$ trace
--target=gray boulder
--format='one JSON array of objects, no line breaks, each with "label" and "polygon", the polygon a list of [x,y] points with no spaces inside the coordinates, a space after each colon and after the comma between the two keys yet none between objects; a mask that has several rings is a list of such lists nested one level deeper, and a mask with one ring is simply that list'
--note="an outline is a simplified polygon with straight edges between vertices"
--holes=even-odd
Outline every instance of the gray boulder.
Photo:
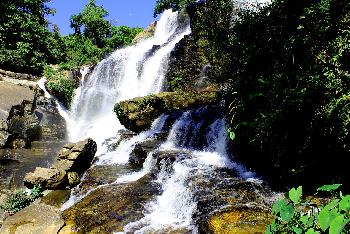
[{"label": "gray boulder", "polygon": [[80,178],[85,171],[89,168],[97,150],[97,144],[91,138],[81,141],[75,144],[68,144],[63,147],[58,154],[51,167],[52,168],[43,168],[37,167],[34,172],[29,173],[25,176],[24,181],[24,185],[29,188],[32,188],[36,185],[40,185],[44,188],[54,190],[67,188],[71,188],[75,186],[80,183]]}]

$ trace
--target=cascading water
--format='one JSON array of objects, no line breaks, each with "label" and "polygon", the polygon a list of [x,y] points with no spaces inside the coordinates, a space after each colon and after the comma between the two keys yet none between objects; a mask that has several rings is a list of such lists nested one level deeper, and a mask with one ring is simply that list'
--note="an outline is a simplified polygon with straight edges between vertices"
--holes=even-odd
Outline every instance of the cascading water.
[{"label": "cascading water", "polygon": [[[116,102],[136,97],[159,92],[161,89],[168,59],[173,48],[184,36],[190,33],[190,29],[189,24],[182,28],[178,25],[178,13],[166,10],[157,24],[154,37],[145,40],[133,46],[115,51],[112,55],[100,62],[80,87],[81,91],[73,101],[72,108],[68,122],[69,137],[71,141],[77,141],[91,136],[101,146],[102,142],[107,138],[115,136],[117,131],[123,128],[118,121],[113,111],[113,107]],[[103,152],[100,146],[98,154]],[[160,48],[153,48],[157,46]]]},{"label": "cascading water", "polygon": [[[196,187],[196,177],[206,175],[215,176],[215,171],[219,168],[226,168],[234,171],[243,178],[250,179],[254,178],[254,174],[246,170],[243,166],[233,162],[228,158],[226,146],[227,144],[226,128],[226,124],[224,120],[220,118],[216,119],[208,125],[203,121],[198,121],[194,120],[193,115],[198,115],[204,118],[204,116],[208,117],[207,113],[208,109],[202,108],[197,110],[184,112],[180,118],[175,122],[170,132],[166,141],[156,151],[166,151],[179,152],[178,158],[171,167],[170,172],[169,171],[168,165],[164,164],[158,176],[157,180],[162,186],[163,193],[153,201],[145,205],[146,209],[146,213],[145,217],[138,221],[126,225],[124,229],[124,233],[146,233],[163,230],[180,229],[185,229],[197,234],[197,230],[192,218],[196,208],[196,204],[194,196]],[[198,146],[198,140],[201,136],[200,129],[204,128],[206,133],[203,145]]]},{"label": "cascading water", "polygon": [[[124,127],[118,122],[113,107],[116,102],[161,91],[170,53],[178,42],[186,35],[190,33],[189,25],[182,26],[178,25],[178,14],[169,10],[164,12],[157,26],[154,37],[142,41],[135,45],[118,50],[98,64],[87,78],[83,79],[74,99],[71,110],[66,117],[70,141],[74,142],[91,136],[98,144],[97,160],[92,167],[114,164],[116,168],[121,165],[127,165],[136,145],[147,140],[157,138],[158,134],[168,133],[165,141],[149,152],[141,170],[131,170],[121,174],[114,181],[79,190],[79,186],[62,209],[69,209],[72,205],[77,204],[95,191],[111,186],[128,184],[137,181],[148,174],[156,174],[153,182],[159,185],[160,193],[144,204],[143,216],[124,224],[123,233],[165,233],[174,230],[180,233],[197,233],[197,226],[193,218],[198,208],[198,198],[196,194],[202,194],[199,181],[206,183],[206,178],[213,178],[222,179],[219,170],[229,170],[245,180],[254,179],[254,174],[248,171],[242,166],[229,159],[226,147],[227,143],[225,122],[217,109],[213,110],[208,107],[188,111],[181,113],[172,122],[172,127],[167,127],[170,116],[162,115],[154,123],[151,129],[126,139],[121,139],[121,135],[116,133]],[[104,141],[113,138],[119,144],[116,149],[109,150]],[[161,154],[165,155],[163,159],[159,159]]]}]

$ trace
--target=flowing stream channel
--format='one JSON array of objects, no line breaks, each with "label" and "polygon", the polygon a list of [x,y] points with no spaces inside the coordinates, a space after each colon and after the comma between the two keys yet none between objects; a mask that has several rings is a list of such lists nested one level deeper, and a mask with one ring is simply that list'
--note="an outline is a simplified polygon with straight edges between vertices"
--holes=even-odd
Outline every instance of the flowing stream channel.
[{"label": "flowing stream channel", "polygon": [[[157,184],[157,191],[148,199],[143,201],[135,217],[125,218],[122,229],[115,230],[116,233],[167,233],[174,229],[178,233],[198,233],[198,221],[206,208],[202,204],[209,197],[216,197],[213,191],[226,182],[238,177],[240,181],[248,181],[253,184],[260,184],[259,180],[255,179],[255,175],[230,159],[227,148],[226,124],[220,111],[217,107],[204,107],[168,115],[162,115],[154,122],[152,128],[139,134],[130,133],[120,124],[113,110],[114,104],[119,101],[161,92],[170,54],[176,44],[186,35],[191,33],[189,22],[183,19],[179,24],[179,13],[166,10],[156,25],[155,35],[136,44],[116,51],[93,68],[89,75],[86,69],[82,71],[83,77],[75,95],[71,110],[67,111],[60,107],[60,112],[66,120],[69,137],[69,141],[74,142],[90,137],[98,143],[98,149],[92,169],[85,174],[80,185],[72,191],[70,199],[63,205],[62,210],[68,210],[82,202],[98,190],[110,186],[121,185],[126,186],[140,180],[146,176],[152,174],[151,183]],[[146,143],[153,144],[140,168],[129,166],[135,147]],[[92,171],[107,167],[108,179],[102,178],[104,173],[97,173],[95,183],[90,183]],[[216,207],[226,205],[219,203]]]}]

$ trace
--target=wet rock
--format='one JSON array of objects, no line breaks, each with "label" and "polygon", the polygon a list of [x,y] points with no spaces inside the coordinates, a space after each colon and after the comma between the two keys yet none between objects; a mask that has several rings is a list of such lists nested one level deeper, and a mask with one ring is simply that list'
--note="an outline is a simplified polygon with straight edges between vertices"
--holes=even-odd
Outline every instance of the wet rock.
[{"label": "wet rock", "polygon": [[34,172],[27,174],[24,179],[24,183],[26,187],[31,188],[36,185],[40,185],[47,189],[63,189],[67,187],[73,187],[79,184],[80,178],[85,171],[89,168],[92,161],[96,152],[97,148],[96,142],[91,139],[87,139],[84,141],[82,141],[75,144],[68,144],[61,149],[53,163],[51,168],[36,168]]},{"label": "wet rock", "polygon": [[217,104],[218,100],[218,92],[214,91],[205,91],[201,92],[166,92],[133,99],[116,103],[114,110],[122,124],[127,128],[133,131],[138,132],[150,128],[150,127],[154,120],[164,113],[177,110],[181,110],[189,108],[195,108],[206,105]]},{"label": "wet rock", "polygon": [[71,193],[71,191],[69,190],[55,190],[48,193],[48,194],[41,198],[41,202],[46,204],[52,206],[59,208],[68,200]]},{"label": "wet rock", "polygon": [[21,104],[12,106],[12,107],[7,118],[7,128],[6,130],[9,134],[5,146],[7,148],[17,149],[24,148],[30,148],[31,142],[40,138],[41,131],[39,118],[34,114],[33,110],[35,109],[35,105],[33,100],[23,100]]},{"label": "wet rock", "polygon": [[128,140],[137,135],[136,133],[126,129],[121,129],[123,130],[119,130],[117,135],[120,137],[116,138],[118,137],[113,137],[105,140],[103,143],[103,145],[106,145],[109,152],[114,151],[116,150],[122,141]]},{"label": "wet rock", "polygon": [[96,188],[101,185],[105,184],[109,184],[115,182],[119,177],[128,173],[132,173],[135,172],[137,168],[132,167],[132,165],[128,164],[124,164],[122,165],[95,165],[88,169],[84,175],[84,179],[81,182],[78,187],[74,188],[73,193],[77,196],[83,195],[90,190]]},{"label": "wet rock", "polygon": [[130,163],[137,166],[142,166],[145,161],[147,157],[148,153],[154,150],[159,147],[162,142],[163,141],[157,138],[153,138],[136,144],[129,158],[129,163]]},{"label": "wet rock", "polygon": [[194,217],[201,232],[206,233],[240,233],[244,234],[253,233],[264,233],[266,225],[271,222],[271,212],[270,208],[275,196],[266,185],[258,181],[249,181],[236,176],[229,170],[214,170],[211,175],[205,175],[197,178],[195,183],[196,191],[195,195],[197,202],[197,210]]},{"label": "wet rock", "polygon": [[37,167],[34,172],[30,173],[27,174],[24,180],[24,185],[29,188],[33,188],[36,185],[40,185],[46,189],[60,189],[65,188],[68,182],[67,180],[66,173],[65,171],[52,168],[43,168]]},{"label": "wet rock", "polygon": [[208,221],[208,228],[210,233],[219,234],[224,233],[231,234],[242,234],[261,233],[261,234],[265,233],[266,226],[270,223],[273,218],[270,211],[268,210],[257,207],[252,207],[244,206],[242,207],[232,207],[216,213],[211,216]]},{"label": "wet rock", "polygon": [[59,230],[63,227],[64,223],[63,219],[61,217],[61,213],[59,209],[55,207],[41,203],[36,202],[13,215],[7,218],[4,222],[0,230],[0,233],[9,234],[25,234],[38,233],[53,234],[57,234]]},{"label": "wet rock", "polygon": [[122,231],[124,225],[142,218],[144,209],[143,205],[159,193],[159,189],[157,185],[151,182],[153,177],[146,176],[137,181],[126,184],[115,184],[99,188],[91,193],[81,201],[63,212],[63,216],[67,229],[75,230],[78,233],[111,233],[117,231]]},{"label": "wet rock", "polygon": [[153,154],[155,155],[153,155],[156,159],[157,163],[156,163],[158,170],[161,170],[161,167],[163,167],[171,169],[172,164],[177,160],[181,161],[182,160],[187,159],[191,157],[191,153],[188,151],[171,150],[168,150],[164,151],[159,151]]}]

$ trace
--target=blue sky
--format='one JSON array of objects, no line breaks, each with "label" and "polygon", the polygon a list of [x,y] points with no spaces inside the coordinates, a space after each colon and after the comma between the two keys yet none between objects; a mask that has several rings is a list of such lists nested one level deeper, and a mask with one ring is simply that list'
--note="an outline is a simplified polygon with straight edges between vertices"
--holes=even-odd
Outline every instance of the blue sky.
[{"label": "blue sky", "polygon": [[[153,14],[153,9],[155,5],[156,0],[96,0],[98,5],[102,5],[110,13],[107,19],[113,23],[113,25],[126,25],[132,27],[147,27],[150,23],[154,21]],[[49,22],[52,23],[57,24],[60,29],[60,32],[64,35],[66,35],[73,32],[70,28],[70,15],[76,14],[80,12],[88,2],[88,0],[52,0],[49,6],[52,8],[56,9],[56,15],[48,17]]]}]

